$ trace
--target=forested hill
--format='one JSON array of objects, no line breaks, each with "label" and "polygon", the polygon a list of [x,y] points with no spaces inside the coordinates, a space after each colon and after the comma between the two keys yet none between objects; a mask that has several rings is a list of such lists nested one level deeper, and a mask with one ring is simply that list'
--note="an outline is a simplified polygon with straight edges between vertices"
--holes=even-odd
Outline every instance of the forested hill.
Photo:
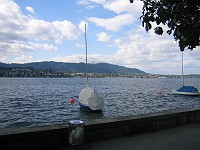
[{"label": "forested hill", "polygon": [[[86,71],[86,67],[85,63],[73,63],[55,62],[50,61],[46,62],[37,62],[21,64],[11,63],[12,64],[0,63],[0,67],[7,68],[26,68],[43,69],[49,69],[57,71],[74,72],[84,72]],[[121,66],[111,64],[107,63],[98,63],[96,64],[88,64],[88,72],[91,73],[98,73],[117,74],[146,74],[145,72],[135,68],[128,68]]]}]

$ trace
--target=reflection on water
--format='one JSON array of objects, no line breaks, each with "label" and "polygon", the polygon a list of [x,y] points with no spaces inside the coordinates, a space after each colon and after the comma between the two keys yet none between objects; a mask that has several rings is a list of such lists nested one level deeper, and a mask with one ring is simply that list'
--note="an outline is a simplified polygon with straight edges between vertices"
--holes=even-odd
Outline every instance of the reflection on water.
[{"label": "reflection on water", "polygon": [[[81,119],[87,121],[87,120],[103,118],[109,118],[142,114],[157,112],[174,109],[180,109],[196,107],[200,107],[200,97],[183,96],[171,94],[171,90],[181,86],[181,79],[162,79],[130,78],[110,78],[94,79],[96,78],[89,79],[90,85],[98,91],[104,98],[105,107],[102,113],[94,113],[96,114],[80,111],[77,99],[81,90],[85,85],[85,79],[81,78],[0,78],[0,128],[9,128],[31,126],[40,126],[54,124],[68,123],[69,120],[74,119]],[[185,83],[191,83],[188,85],[193,85],[200,89],[200,79],[186,79]],[[75,103],[70,105],[69,101],[69,97],[74,97]]]}]

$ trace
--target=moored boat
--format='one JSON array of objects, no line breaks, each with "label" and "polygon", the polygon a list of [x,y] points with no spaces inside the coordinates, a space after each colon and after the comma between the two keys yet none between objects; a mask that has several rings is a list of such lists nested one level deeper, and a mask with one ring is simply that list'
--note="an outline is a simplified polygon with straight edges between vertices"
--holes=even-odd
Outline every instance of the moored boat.
[{"label": "moored boat", "polygon": [[192,86],[185,86],[184,83],[184,76],[183,71],[184,73],[183,68],[183,50],[182,53],[182,87],[181,87],[178,89],[177,90],[173,90],[172,93],[178,95],[183,95],[196,96],[200,95],[200,93],[196,87]]},{"label": "moored boat", "polygon": [[173,94],[180,95],[187,95],[196,96],[200,95],[200,93],[196,87],[192,86],[183,86],[179,88],[180,89],[174,90],[172,92]]},{"label": "moored boat", "polygon": [[97,91],[96,91],[92,88],[88,86],[88,77],[87,73],[88,75],[87,68],[87,45],[86,28],[86,23],[85,26],[85,36],[86,52],[86,87],[82,89],[79,95],[79,99],[78,99],[80,107],[82,110],[91,111],[102,111],[104,106],[104,101],[102,96],[97,93]]},{"label": "moored boat", "polygon": [[80,107],[82,110],[93,111],[100,111],[102,110],[104,106],[104,102],[102,96],[101,96],[92,88],[88,86],[84,88],[83,88],[79,95],[79,101]]}]

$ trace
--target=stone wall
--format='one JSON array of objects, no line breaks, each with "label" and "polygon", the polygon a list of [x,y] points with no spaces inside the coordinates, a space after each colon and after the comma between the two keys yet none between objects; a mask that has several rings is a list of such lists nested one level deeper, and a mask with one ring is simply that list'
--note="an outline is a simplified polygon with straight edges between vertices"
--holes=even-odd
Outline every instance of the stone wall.
[{"label": "stone wall", "polygon": [[[170,111],[151,114],[142,115],[126,117],[115,118],[109,119],[94,119],[84,123],[84,134],[85,132],[84,141],[86,143],[100,140],[104,140],[117,137],[134,134],[138,134],[148,132],[159,130],[167,129],[173,127],[189,124],[200,123],[200,108],[192,108],[194,109],[182,110],[174,110]],[[0,130],[0,150],[13,149],[51,149],[60,148],[64,147],[69,146],[69,126],[67,122],[66,124],[49,126],[28,128],[6,129]]]}]

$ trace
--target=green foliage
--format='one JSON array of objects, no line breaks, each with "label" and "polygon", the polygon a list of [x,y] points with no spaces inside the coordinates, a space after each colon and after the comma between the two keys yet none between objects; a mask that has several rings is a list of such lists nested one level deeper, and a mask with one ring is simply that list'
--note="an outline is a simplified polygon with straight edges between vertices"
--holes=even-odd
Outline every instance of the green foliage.
[{"label": "green foliage", "polygon": [[[143,28],[144,26],[147,32],[152,28],[152,27],[151,23],[156,22],[157,26],[154,30],[156,34],[161,35],[163,34],[163,29],[158,25],[162,24],[168,26],[169,29],[166,31],[169,35],[173,35],[175,40],[179,42],[179,46],[181,51],[183,51],[186,47],[192,51],[195,47],[200,45],[200,1],[198,0],[143,0],[144,5],[143,6],[143,10],[142,15],[140,18]],[[134,0],[130,0],[131,4]]]}]

